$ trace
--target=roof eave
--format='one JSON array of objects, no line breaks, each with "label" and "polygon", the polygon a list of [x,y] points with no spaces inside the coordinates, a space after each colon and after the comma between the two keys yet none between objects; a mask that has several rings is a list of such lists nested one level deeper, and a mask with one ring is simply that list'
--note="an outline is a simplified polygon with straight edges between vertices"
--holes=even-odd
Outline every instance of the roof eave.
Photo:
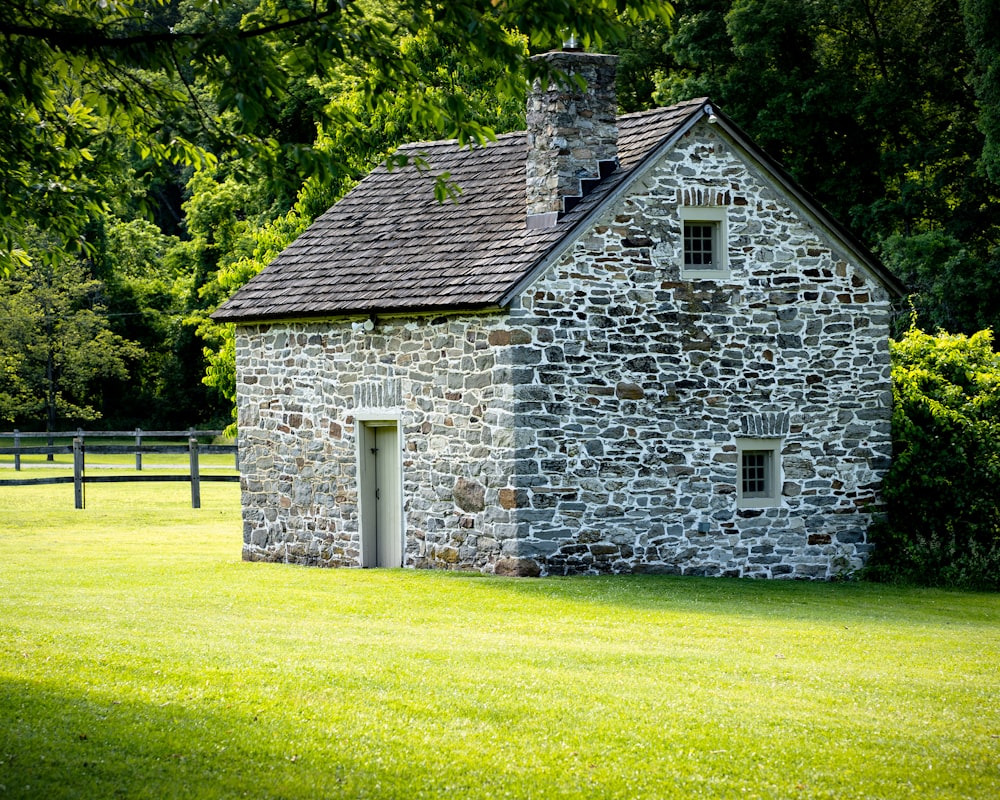
[{"label": "roof eave", "polygon": [[301,312],[289,311],[270,313],[257,313],[242,315],[218,315],[218,311],[210,316],[216,322],[240,325],[269,325],[296,322],[314,322],[363,318],[391,318],[461,313],[478,314],[486,314],[501,311],[502,307],[494,302],[457,302],[437,305],[345,308]]}]

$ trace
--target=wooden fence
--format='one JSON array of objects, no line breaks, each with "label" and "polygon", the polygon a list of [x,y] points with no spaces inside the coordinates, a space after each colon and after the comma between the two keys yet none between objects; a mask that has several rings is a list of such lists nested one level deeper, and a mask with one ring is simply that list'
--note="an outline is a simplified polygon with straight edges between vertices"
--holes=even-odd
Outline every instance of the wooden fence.
[{"label": "wooden fence", "polygon": [[[85,509],[85,485],[89,483],[154,482],[190,482],[192,507],[200,508],[200,483],[205,482],[238,482],[238,475],[201,475],[199,460],[201,454],[234,454],[235,468],[239,469],[239,455],[237,445],[201,445],[197,436],[217,436],[221,431],[146,431],[137,430],[124,432],[113,431],[87,432],[80,430],[73,432],[15,432],[0,435],[14,439],[14,447],[0,447],[0,455],[13,455],[15,472],[21,470],[21,455],[40,455],[73,454],[73,476],[24,479],[0,480],[0,486],[40,485],[74,483],[74,508]],[[86,456],[88,452],[92,454],[134,454],[136,473],[142,472],[142,454],[188,454],[188,475],[86,475]],[[26,446],[21,444],[21,438],[44,438],[52,440],[72,437],[72,445],[58,445]],[[135,436],[135,445],[107,444],[88,444],[86,438],[119,438]],[[143,444],[142,437],[159,439],[185,437],[188,443],[179,445]]]}]

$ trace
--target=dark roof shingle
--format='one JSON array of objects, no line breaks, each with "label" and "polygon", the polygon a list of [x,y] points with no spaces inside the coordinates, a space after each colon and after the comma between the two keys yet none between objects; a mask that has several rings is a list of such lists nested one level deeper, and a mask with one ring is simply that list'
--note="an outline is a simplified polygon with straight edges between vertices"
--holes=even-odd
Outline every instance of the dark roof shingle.
[{"label": "dark roof shingle", "polygon": [[[494,306],[523,278],[648,156],[696,115],[707,101],[700,99],[665,108],[619,117],[619,168],[553,228],[527,229],[525,190],[526,133],[504,134],[484,148],[460,149],[454,141],[409,144],[399,149],[409,155],[423,155],[429,168],[422,172],[413,166],[391,171],[380,165],[296,239],[271,264],[218,309],[212,317],[224,321],[328,316],[342,314]],[[438,203],[434,196],[435,177],[447,172],[462,192],[456,202]]]}]

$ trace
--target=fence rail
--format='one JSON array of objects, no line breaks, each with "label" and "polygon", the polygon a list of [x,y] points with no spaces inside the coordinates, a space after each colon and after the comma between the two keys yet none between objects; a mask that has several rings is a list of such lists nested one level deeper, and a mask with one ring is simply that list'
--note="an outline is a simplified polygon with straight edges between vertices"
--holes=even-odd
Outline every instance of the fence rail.
[{"label": "fence rail", "polygon": [[118,438],[134,436],[164,438],[198,437],[219,436],[223,434],[223,430],[211,429],[204,430],[192,428],[181,430],[147,430],[139,428],[119,431],[89,431],[79,428],[74,430],[44,432],[15,430],[0,433],[0,438],[12,438],[16,437],[31,438]]},{"label": "fence rail", "polygon": [[8,479],[0,480],[0,486],[20,486],[74,483],[75,477],[61,477],[38,478],[26,479]]},{"label": "fence rail", "polygon": [[[0,455],[14,455],[15,470],[20,470],[20,455],[33,455],[73,454],[73,476],[26,479],[0,480],[0,486],[48,485],[74,483],[74,508],[85,509],[85,484],[92,483],[159,482],[190,482],[192,508],[200,508],[200,483],[205,482],[238,482],[239,475],[201,475],[199,459],[201,454],[234,454],[235,468],[239,469],[239,455],[237,445],[200,445],[197,436],[220,435],[217,431],[137,431],[128,432],[64,432],[42,433],[37,432],[5,434],[14,438],[14,447],[0,447]],[[142,457],[143,453],[164,454],[189,454],[187,475],[142,475],[90,476],[86,474],[85,457],[88,450],[91,454],[106,455],[135,454],[137,473],[142,471]],[[19,438],[61,438],[73,434],[73,445],[22,446]],[[136,436],[135,445],[86,445],[86,436],[93,438],[116,438],[123,435]],[[144,445],[141,440],[143,436],[162,438],[187,436],[187,443],[183,445]]]},{"label": "fence rail", "polygon": [[[134,437],[134,446],[120,446],[126,448],[123,453],[134,453],[136,471],[142,471],[142,453],[155,453],[154,446],[143,445],[143,438],[182,438],[187,439],[222,435],[222,430],[198,430],[192,427],[184,431],[172,430],[144,430],[140,428],[126,431],[86,431],[79,428],[74,431],[39,432],[35,431],[25,432],[15,429],[10,432],[0,432],[0,438],[9,438],[13,440],[13,453],[7,452],[8,448],[0,448],[0,454],[14,455],[14,471],[21,471],[21,455],[43,454],[50,455],[72,453],[72,445],[59,446],[54,444],[55,439],[79,439],[85,442],[87,438],[127,438]],[[47,450],[20,444],[22,439],[45,438],[49,442]],[[238,452],[234,450],[235,455],[235,468],[239,470]],[[222,445],[212,445],[208,447],[218,447]],[[210,450],[204,452],[216,452]]]}]

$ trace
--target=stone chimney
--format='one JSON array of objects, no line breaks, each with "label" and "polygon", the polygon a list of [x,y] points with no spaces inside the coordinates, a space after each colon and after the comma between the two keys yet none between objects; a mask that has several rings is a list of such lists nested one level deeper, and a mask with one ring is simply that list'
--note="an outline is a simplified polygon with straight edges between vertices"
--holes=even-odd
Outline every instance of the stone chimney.
[{"label": "stone chimney", "polygon": [[[528,94],[527,107],[527,225],[532,228],[552,226],[601,180],[617,168],[617,106],[615,86],[617,56],[565,50],[552,52],[534,57],[548,62],[550,68],[564,73],[571,78],[568,84],[552,80],[544,90],[540,80],[535,81]],[[585,82],[584,90],[578,86],[572,76],[581,76]]]}]

